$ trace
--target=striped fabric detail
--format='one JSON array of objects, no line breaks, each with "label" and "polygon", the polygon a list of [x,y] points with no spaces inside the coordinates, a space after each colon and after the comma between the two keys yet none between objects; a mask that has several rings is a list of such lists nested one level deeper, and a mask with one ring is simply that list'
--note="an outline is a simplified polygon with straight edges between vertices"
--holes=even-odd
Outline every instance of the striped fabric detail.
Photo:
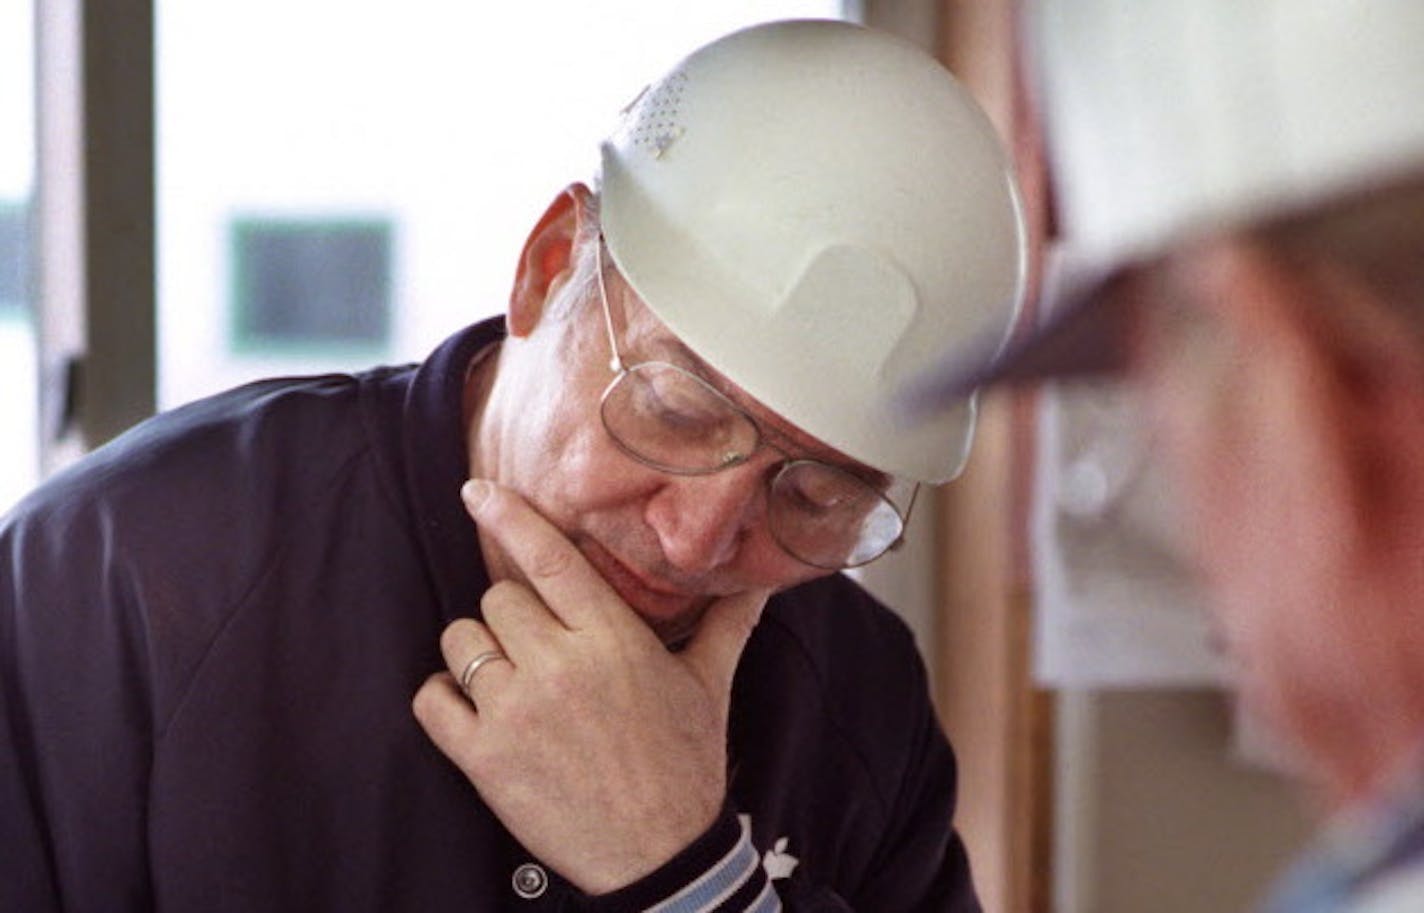
[{"label": "striped fabric detail", "polygon": [[[759,874],[759,856],[751,841],[749,824],[744,819],[741,823],[741,836],[734,848],[698,879],[670,897],[647,909],[644,913],[709,913],[723,909],[722,904],[748,884],[753,877]],[[773,913],[782,909],[768,882],[754,902],[746,908],[746,913]]]}]

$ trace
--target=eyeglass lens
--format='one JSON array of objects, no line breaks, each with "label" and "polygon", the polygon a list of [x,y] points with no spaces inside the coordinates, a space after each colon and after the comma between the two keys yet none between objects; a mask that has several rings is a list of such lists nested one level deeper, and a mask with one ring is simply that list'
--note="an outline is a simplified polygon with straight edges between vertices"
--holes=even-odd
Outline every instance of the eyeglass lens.
[{"label": "eyeglass lens", "polygon": [[601,407],[605,425],[616,440],[644,461],[668,472],[694,474],[709,473],[743,461],[757,448],[759,434],[754,424],[743,414],[727,405],[720,394],[695,375],[667,363],[647,362],[626,369],[607,390]]},{"label": "eyeglass lens", "polygon": [[[631,456],[657,469],[678,474],[708,474],[746,461],[757,448],[760,434],[751,418],[699,377],[669,363],[645,362],[623,370],[606,389],[601,405],[602,420],[612,438]],[[784,464],[773,481],[769,498],[770,529],[780,544],[801,561],[830,569],[854,566],[874,559],[898,540],[904,526],[898,512],[882,493],[850,472],[813,460],[793,460]]]}]

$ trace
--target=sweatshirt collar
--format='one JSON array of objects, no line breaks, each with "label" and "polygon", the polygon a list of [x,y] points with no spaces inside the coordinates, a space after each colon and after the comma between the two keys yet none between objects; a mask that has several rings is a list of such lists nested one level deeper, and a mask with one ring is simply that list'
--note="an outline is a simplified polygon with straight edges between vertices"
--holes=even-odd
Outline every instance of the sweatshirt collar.
[{"label": "sweatshirt collar", "polygon": [[491,583],[480,552],[475,526],[464,508],[459,492],[470,471],[462,404],[467,371],[473,359],[505,338],[504,319],[498,316],[473,325],[447,339],[418,369],[405,399],[402,448],[406,487],[413,502],[418,536],[430,570],[444,623],[477,613],[479,599]]}]

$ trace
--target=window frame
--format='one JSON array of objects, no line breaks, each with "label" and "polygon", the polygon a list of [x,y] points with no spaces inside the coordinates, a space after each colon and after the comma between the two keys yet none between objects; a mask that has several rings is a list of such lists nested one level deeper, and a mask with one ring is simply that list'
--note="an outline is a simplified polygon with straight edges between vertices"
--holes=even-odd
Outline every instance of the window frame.
[{"label": "window frame", "polygon": [[36,255],[34,297],[38,346],[41,473],[46,475],[154,412],[156,384],[156,340],[154,96],[154,10],[152,0],[35,0],[36,98],[36,161],[32,248]]}]

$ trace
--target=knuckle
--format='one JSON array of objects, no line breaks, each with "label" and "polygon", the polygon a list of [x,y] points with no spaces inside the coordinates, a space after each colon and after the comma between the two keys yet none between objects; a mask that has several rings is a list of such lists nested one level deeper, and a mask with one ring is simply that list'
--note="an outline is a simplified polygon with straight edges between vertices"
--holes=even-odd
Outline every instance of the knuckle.
[{"label": "knuckle", "polygon": [[441,682],[442,676],[438,674],[428,677],[412,698],[411,704],[412,712],[419,721],[428,726],[440,719],[443,711],[442,701],[443,697]]},{"label": "knuckle", "polygon": [[413,696],[411,703],[412,712],[418,720],[425,722],[429,717],[431,712],[432,690],[432,679],[427,679]]},{"label": "knuckle", "polygon": [[511,580],[502,580],[494,583],[487,589],[481,598],[481,608],[487,615],[493,612],[498,612],[501,608],[512,604],[523,597],[527,590],[523,585]]},{"label": "knuckle", "polygon": [[550,660],[543,671],[540,681],[541,687],[549,699],[557,703],[563,703],[580,697],[585,691],[586,678],[580,664],[575,660],[566,656],[559,656]]},{"label": "knuckle", "polygon": [[546,658],[539,681],[543,688],[556,694],[564,692],[569,686],[574,675],[571,663],[563,655],[556,655]]},{"label": "knuckle", "polygon": [[481,521],[497,525],[509,517],[510,499],[508,493],[499,485],[491,486],[485,499],[481,505],[479,511]]},{"label": "knuckle", "polygon": [[512,732],[530,733],[543,715],[528,694],[509,694],[491,708],[491,717],[502,727]]},{"label": "knuckle", "polygon": [[534,578],[548,578],[557,576],[563,573],[570,567],[572,559],[572,548],[564,543],[545,543],[538,546],[532,551],[526,571]]},{"label": "knuckle", "polygon": [[473,631],[476,624],[472,619],[458,619],[445,627],[440,636],[440,644],[443,654],[447,656],[452,656]]},{"label": "knuckle", "polygon": [[461,770],[472,783],[479,785],[489,780],[496,767],[496,756],[485,739],[475,739],[464,745],[458,763]]}]

